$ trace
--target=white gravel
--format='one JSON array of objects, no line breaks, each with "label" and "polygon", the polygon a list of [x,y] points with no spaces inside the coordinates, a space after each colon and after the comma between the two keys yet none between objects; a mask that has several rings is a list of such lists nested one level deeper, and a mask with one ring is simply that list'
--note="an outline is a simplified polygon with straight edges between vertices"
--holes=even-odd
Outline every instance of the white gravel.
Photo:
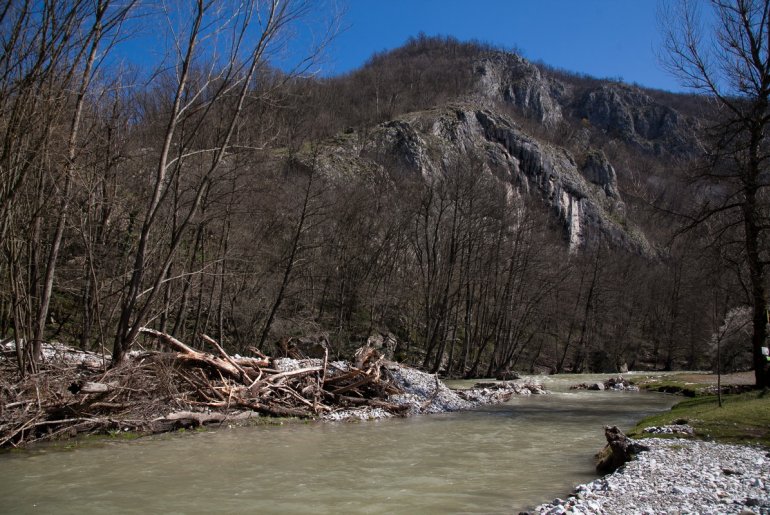
[{"label": "white gravel", "polygon": [[426,373],[410,367],[391,362],[386,367],[391,374],[395,383],[405,392],[400,395],[392,395],[389,400],[401,404],[409,405],[409,414],[441,413],[471,409],[485,405],[498,404],[506,401],[513,395],[545,394],[549,393],[538,383],[519,384],[512,381],[502,382],[485,383],[481,386],[463,390],[452,390],[434,375]]},{"label": "white gravel", "polygon": [[409,414],[428,413],[438,413],[470,409],[474,407],[473,403],[462,398],[449,388],[435,376],[413,368],[393,363],[386,367],[391,374],[396,385],[403,389],[404,393],[399,395],[391,395],[389,400],[396,403],[409,406]]},{"label": "white gravel", "polygon": [[690,514],[747,514],[770,515],[770,453],[765,449],[682,439],[664,439],[650,438],[643,441],[652,449],[638,454],[636,458],[614,473],[576,488],[575,493],[565,500],[556,499],[551,503],[538,506],[534,513],[547,514],[603,514],[612,515],[635,514],[655,515]]}]

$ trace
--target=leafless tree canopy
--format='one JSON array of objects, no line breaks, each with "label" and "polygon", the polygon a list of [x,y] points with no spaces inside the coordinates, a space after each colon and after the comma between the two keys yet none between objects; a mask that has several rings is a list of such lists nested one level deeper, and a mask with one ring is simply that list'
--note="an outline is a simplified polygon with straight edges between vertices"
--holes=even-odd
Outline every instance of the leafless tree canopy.
[{"label": "leafless tree canopy", "polygon": [[[656,99],[715,122],[697,188],[684,172],[686,159],[645,153],[601,130],[588,131],[586,120],[569,112],[557,127],[547,129],[510,106],[498,106],[503,114],[540,139],[556,143],[585,161],[589,148],[601,150],[624,175],[618,179],[628,212],[657,243],[655,256],[639,256],[601,239],[570,255],[553,214],[534,196],[512,200],[498,178],[484,170],[483,156],[469,154],[452,160],[431,180],[407,175],[396,161],[364,175],[324,169],[318,164],[326,142],[350,137],[364,148],[372,128],[405,114],[463,100],[476,80],[473,62],[498,51],[487,44],[418,36],[394,51],[376,55],[360,69],[340,77],[315,77],[312,66],[327,40],[326,33],[292,71],[278,70],[273,61],[313,9],[313,3],[274,0],[169,2],[147,5],[115,0],[47,2],[15,0],[0,9],[0,284],[0,335],[12,342],[20,371],[35,371],[43,341],[57,340],[89,350],[107,351],[118,364],[130,350],[156,342],[140,334],[143,326],[202,348],[201,334],[209,334],[232,354],[255,346],[272,353],[286,337],[321,333],[329,340],[331,357],[348,354],[375,334],[396,340],[396,358],[453,376],[498,375],[510,370],[613,371],[624,368],[710,367],[709,342],[730,308],[761,298],[768,244],[765,120],[767,113],[767,5],[754,2],[714,3],[726,31],[712,42],[699,36],[692,9],[685,9],[686,32],[670,33],[671,64],[698,90],[716,99],[717,114],[699,97],[650,92]],[[139,25],[161,32],[154,70],[135,70],[121,63],[119,47],[137,37]],[[672,240],[676,228],[666,213],[681,204],[704,206],[710,209],[687,211],[695,228]],[[577,92],[588,91],[596,80],[542,67],[544,76],[557,77]]]},{"label": "leafless tree canopy", "polygon": [[690,226],[708,224],[720,244],[728,250],[733,260],[746,267],[748,278],[745,286],[753,309],[752,324],[752,350],[757,386],[770,386],[769,364],[761,349],[767,346],[767,266],[770,262],[768,247],[770,243],[770,174],[768,163],[770,147],[766,134],[770,115],[770,2],[763,0],[713,0],[709,6],[714,16],[713,27],[706,26],[698,9],[704,5],[694,2],[681,2],[677,16],[667,19],[682,22],[680,27],[668,26],[666,33],[666,54],[668,66],[686,85],[712,99],[719,111],[719,115],[710,127],[705,141],[706,159],[693,175],[693,185],[700,189],[702,197],[692,217]]}]

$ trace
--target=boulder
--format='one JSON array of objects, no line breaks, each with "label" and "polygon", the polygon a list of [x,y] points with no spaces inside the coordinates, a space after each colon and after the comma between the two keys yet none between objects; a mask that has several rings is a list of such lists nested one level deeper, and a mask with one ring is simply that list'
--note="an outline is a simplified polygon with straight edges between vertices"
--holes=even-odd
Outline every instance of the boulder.
[{"label": "boulder", "polygon": [[589,386],[587,383],[578,383],[580,384],[575,384],[570,386],[569,390],[587,390]]},{"label": "boulder", "polygon": [[393,360],[398,346],[398,341],[395,335],[391,333],[373,333],[367,340],[367,345],[376,349],[388,360]]},{"label": "boulder", "polygon": [[640,389],[638,387],[632,384],[628,380],[623,378],[621,375],[617,377],[611,378],[605,381],[604,385],[606,389],[617,390],[634,391],[638,391]]},{"label": "boulder", "polygon": [[587,388],[588,390],[597,391],[601,391],[605,390],[605,386],[602,382],[598,382],[596,383],[590,384]]}]

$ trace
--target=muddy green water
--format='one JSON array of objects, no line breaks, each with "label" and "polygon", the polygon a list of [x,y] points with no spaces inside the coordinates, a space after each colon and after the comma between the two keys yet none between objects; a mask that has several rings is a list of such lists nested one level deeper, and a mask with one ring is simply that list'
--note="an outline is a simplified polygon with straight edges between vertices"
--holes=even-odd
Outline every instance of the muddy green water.
[{"label": "muddy green water", "polygon": [[647,414],[669,408],[676,399],[661,394],[606,392],[567,392],[568,384],[590,380],[593,376],[563,376],[558,379],[542,378],[544,385],[554,391],[553,395],[517,397],[507,404],[477,411],[360,423],[321,423],[222,429],[214,431],[76,446],[72,451],[45,446],[28,452],[0,455],[0,513],[73,514],[98,513],[411,513],[513,513],[569,493],[574,485],[594,479],[592,456],[603,444],[603,424],[614,424],[627,428]]}]

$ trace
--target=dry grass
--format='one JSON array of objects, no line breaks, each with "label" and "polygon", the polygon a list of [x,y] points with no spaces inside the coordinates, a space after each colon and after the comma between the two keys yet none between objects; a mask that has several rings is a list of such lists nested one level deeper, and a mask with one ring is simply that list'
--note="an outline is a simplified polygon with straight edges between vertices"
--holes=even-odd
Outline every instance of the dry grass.
[{"label": "dry grass", "polygon": [[[653,374],[635,378],[634,383],[640,387],[647,390],[679,394],[691,397],[716,394],[717,390],[718,378],[717,374],[694,372],[683,372],[674,374],[657,375]],[[739,393],[751,390],[754,383],[754,375],[753,371],[721,375],[721,388],[723,393]]]}]

